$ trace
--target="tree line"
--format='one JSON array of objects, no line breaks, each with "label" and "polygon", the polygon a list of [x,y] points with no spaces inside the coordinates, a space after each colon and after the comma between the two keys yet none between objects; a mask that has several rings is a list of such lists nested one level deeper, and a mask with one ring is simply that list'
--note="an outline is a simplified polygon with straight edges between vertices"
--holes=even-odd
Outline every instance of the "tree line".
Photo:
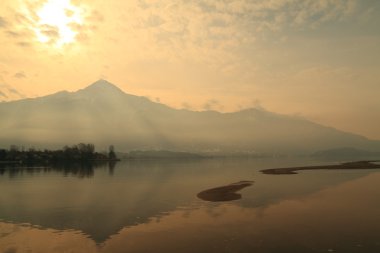
[{"label": "tree line", "polygon": [[80,162],[102,161],[107,160],[118,160],[115,153],[114,148],[111,144],[108,154],[104,153],[95,152],[95,144],[90,144],[80,143],[72,146],[65,146],[61,149],[57,150],[50,150],[46,149],[42,150],[38,150],[33,148],[26,150],[22,147],[11,145],[9,149],[0,149],[0,162],[6,162],[28,164],[46,164],[57,163]]}]

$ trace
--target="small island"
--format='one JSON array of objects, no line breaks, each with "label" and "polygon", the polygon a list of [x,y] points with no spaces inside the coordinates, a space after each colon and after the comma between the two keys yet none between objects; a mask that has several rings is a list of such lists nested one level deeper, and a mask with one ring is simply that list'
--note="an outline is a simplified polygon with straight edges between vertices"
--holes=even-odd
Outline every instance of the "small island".
[{"label": "small island", "polygon": [[253,181],[241,181],[227,185],[209,189],[203,191],[197,194],[197,197],[205,201],[215,202],[219,202],[237,200],[242,198],[241,194],[237,193],[239,191],[253,184]]},{"label": "small island", "polygon": [[376,162],[380,162],[379,160],[375,160],[373,161],[364,161],[348,162],[335,165],[331,165],[311,166],[296,167],[280,168],[276,168],[260,170],[261,173],[268,174],[278,175],[289,174],[297,174],[297,171],[306,170],[340,170],[345,169],[343,170],[352,169],[380,169],[380,164],[376,164]]}]

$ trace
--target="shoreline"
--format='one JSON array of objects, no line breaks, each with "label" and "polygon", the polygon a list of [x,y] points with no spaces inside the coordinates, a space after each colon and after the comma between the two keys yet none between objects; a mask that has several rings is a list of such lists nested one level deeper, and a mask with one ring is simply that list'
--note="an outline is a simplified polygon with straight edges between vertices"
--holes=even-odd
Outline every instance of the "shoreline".
[{"label": "shoreline", "polygon": [[299,174],[296,172],[304,170],[337,170],[358,169],[380,169],[380,164],[375,164],[375,162],[380,162],[380,160],[375,160],[371,161],[363,161],[349,162],[343,163],[336,165],[330,165],[310,166],[294,167],[280,168],[276,168],[260,170],[263,174],[279,175],[292,174]]}]

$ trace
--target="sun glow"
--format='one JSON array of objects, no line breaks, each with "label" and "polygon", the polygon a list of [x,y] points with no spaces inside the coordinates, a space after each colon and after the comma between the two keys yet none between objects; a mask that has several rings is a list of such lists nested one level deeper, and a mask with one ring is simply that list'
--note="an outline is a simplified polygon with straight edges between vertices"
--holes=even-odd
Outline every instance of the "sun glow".
[{"label": "sun glow", "polygon": [[37,13],[38,18],[39,18],[37,27],[35,31],[38,41],[42,43],[49,43],[54,44],[58,46],[75,42],[75,39],[78,32],[75,28],[82,23],[81,9],[71,4],[70,0],[48,0]]}]

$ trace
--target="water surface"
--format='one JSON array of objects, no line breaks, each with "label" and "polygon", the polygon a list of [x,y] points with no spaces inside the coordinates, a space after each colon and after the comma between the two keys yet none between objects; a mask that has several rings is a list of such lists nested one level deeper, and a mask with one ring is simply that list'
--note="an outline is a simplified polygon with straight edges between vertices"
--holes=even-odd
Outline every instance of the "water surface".
[{"label": "water surface", "polygon": [[[168,160],[119,162],[114,166],[103,166],[95,168],[73,169],[36,168],[0,171],[0,252],[193,252],[380,252],[380,170],[352,170],[304,171],[294,175],[265,175],[258,171],[263,169],[292,166],[319,165],[324,162],[301,159],[203,159],[179,161]],[[241,181],[255,181],[248,187],[244,187],[238,192],[241,196],[231,201],[205,201],[197,197],[198,193],[213,188],[226,186]]]}]

